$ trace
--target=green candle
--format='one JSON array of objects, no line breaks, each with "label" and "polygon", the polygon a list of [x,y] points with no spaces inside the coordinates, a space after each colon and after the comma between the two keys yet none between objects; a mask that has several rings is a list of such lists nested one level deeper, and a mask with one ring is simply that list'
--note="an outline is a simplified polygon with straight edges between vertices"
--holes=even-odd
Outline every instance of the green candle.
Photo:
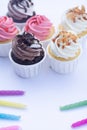
[{"label": "green candle", "polygon": [[64,111],[62,110],[67,110],[76,108],[86,106],[87,104],[87,100],[83,100],[85,101],[81,101],[74,103],[63,106],[60,107],[60,111],[61,110]]}]

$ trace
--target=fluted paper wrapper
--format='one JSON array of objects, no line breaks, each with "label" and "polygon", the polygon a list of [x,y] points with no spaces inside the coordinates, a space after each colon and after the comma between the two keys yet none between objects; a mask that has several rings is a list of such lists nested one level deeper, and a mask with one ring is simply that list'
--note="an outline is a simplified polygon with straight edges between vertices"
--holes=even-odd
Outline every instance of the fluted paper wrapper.
[{"label": "fluted paper wrapper", "polygon": [[80,54],[77,58],[71,61],[60,61],[55,59],[50,55],[48,51],[48,46],[47,48],[47,53],[49,65],[54,71],[61,74],[65,74],[70,73],[76,71],[78,63],[79,58],[81,54],[80,52]]},{"label": "fluted paper wrapper", "polygon": [[0,56],[3,57],[8,57],[9,56],[9,52],[11,48],[12,41],[8,41],[5,43],[0,43]]},{"label": "fluted paper wrapper", "polygon": [[10,50],[9,55],[10,60],[12,63],[15,71],[17,75],[21,76],[19,77],[27,78],[35,76],[39,74],[41,68],[44,61],[46,57],[46,54],[44,50],[44,58],[42,60],[35,64],[31,65],[22,65],[17,63],[13,60],[11,56],[11,51],[13,50]]},{"label": "fluted paper wrapper", "polygon": [[84,36],[80,38],[78,39],[80,40],[78,40],[83,50],[83,51],[87,52],[87,35]]}]

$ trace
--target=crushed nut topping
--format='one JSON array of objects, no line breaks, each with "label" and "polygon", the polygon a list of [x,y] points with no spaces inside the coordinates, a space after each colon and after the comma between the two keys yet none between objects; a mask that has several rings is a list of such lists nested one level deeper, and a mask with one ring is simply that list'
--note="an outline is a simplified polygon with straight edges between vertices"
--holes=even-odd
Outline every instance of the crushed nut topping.
[{"label": "crushed nut topping", "polygon": [[60,31],[58,35],[54,38],[51,40],[55,43],[56,42],[58,47],[60,47],[61,45],[60,44],[62,43],[62,50],[63,48],[64,50],[65,46],[70,46],[71,42],[71,41],[75,43],[76,43],[77,39],[77,36],[74,34],[70,32],[64,31]]},{"label": "crushed nut topping", "polygon": [[80,19],[80,17],[81,15],[83,19],[86,20],[87,20],[87,14],[84,6],[82,5],[80,10],[79,7],[75,7],[75,8],[69,10],[66,15],[67,17],[68,18],[74,22],[76,22],[76,18]]}]

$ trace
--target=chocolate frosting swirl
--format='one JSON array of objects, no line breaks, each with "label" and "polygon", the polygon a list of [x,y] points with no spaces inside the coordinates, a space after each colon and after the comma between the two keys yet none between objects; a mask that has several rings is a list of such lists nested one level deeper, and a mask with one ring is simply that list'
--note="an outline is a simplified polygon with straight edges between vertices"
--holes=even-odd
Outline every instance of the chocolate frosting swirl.
[{"label": "chocolate frosting swirl", "polygon": [[28,60],[31,61],[35,59],[36,57],[40,57],[42,52],[43,52],[43,50],[42,46],[36,38],[34,38],[34,36],[28,33],[23,33],[23,35],[18,35],[13,39],[12,46],[12,54],[18,59],[22,61],[23,61],[27,60],[28,62]]},{"label": "chocolate frosting swirl", "polygon": [[35,11],[33,11],[33,5],[34,5],[32,1],[30,0],[10,0],[8,4],[8,11],[7,16],[12,17],[14,21],[14,22],[18,22],[18,23],[22,22],[26,22],[27,19],[34,15],[35,15]]}]

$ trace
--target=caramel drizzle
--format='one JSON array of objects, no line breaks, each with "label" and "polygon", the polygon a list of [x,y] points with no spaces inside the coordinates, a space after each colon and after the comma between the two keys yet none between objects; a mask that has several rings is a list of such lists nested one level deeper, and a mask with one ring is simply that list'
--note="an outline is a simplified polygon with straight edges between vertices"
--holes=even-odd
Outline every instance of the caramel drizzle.
[{"label": "caramel drizzle", "polygon": [[55,44],[55,40],[57,42],[57,46],[60,47],[60,43],[63,43],[62,48],[63,50],[65,47],[66,46],[70,46],[71,43],[70,42],[71,39],[75,44],[77,40],[77,36],[71,33],[72,32],[60,31],[58,35],[54,38],[52,40]]},{"label": "caramel drizzle", "polygon": [[67,15],[67,19],[68,18],[74,22],[76,22],[76,17],[78,17],[80,19],[79,15],[80,16],[84,17],[82,18],[86,20],[87,20],[87,14],[84,6],[82,4],[81,9],[80,9],[77,7],[74,8],[69,10],[66,15]]}]

